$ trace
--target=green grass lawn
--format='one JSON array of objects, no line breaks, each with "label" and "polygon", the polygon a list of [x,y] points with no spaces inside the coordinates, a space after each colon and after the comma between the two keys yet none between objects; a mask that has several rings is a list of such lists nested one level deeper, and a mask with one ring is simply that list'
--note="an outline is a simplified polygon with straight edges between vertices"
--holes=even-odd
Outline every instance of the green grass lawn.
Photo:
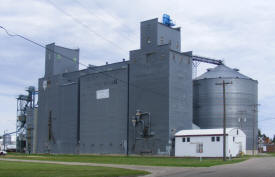
[{"label": "green grass lawn", "polygon": [[169,166],[192,167],[208,167],[216,165],[228,164],[240,162],[245,160],[250,157],[237,158],[232,159],[234,160],[228,160],[224,162],[221,158],[203,158],[201,163],[199,158],[184,158],[166,157],[162,157],[140,156],[119,156],[97,155],[52,155],[38,154],[34,155],[16,154],[9,154],[5,158],[28,159],[57,161],[72,162],[89,162],[94,163],[117,164],[124,164],[135,165],[158,166]]},{"label": "green grass lawn", "polygon": [[16,162],[0,161],[0,177],[100,177],[104,176],[105,177],[128,176],[133,176],[149,174],[147,172],[141,171],[129,170],[117,168],[102,167],[80,166],[63,165],[49,164],[34,163]]},{"label": "green grass lawn", "polygon": [[275,156],[275,153],[268,153],[269,155],[274,156]]}]

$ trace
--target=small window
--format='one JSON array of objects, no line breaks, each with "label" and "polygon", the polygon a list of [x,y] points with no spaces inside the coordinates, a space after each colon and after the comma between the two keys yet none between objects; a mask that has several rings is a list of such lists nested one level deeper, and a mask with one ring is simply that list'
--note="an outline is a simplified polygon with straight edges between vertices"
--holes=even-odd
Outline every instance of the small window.
[{"label": "small window", "polygon": [[211,137],[211,141],[214,142],[215,142],[215,137]]},{"label": "small window", "polygon": [[116,78],[113,82],[113,84],[117,84],[118,82],[118,80]]},{"label": "small window", "polygon": [[216,137],[216,141],[219,142],[220,141],[220,137]]},{"label": "small window", "polygon": [[182,138],[182,142],[185,142],[185,138]]},{"label": "small window", "polygon": [[187,140],[187,142],[190,142],[190,137],[188,137]]},{"label": "small window", "polygon": [[233,137],[233,142],[235,142],[235,137]]}]

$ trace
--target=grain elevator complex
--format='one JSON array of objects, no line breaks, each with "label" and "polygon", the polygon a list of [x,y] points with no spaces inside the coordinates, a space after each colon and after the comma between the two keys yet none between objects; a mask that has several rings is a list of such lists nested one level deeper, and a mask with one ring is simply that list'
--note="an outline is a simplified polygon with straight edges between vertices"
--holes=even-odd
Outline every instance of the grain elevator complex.
[{"label": "grain elevator complex", "polygon": [[[257,148],[256,142],[257,138],[257,81],[239,73],[237,69],[232,69],[224,65],[221,61],[195,56],[190,52],[181,52],[181,29],[173,26],[168,16],[164,16],[162,24],[156,19],[144,21],[140,23],[140,49],[130,51],[129,60],[100,66],[91,65],[85,69],[79,71],[79,49],[69,49],[57,46],[53,43],[46,46],[45,65],[45,76],[39,79],[38,94],[38,113],[33,115],[34,122],[32,135],[36,138],[32,143],[32,152],[37,153],[91,154],[140,154],[175,155],[175,134],[181,130],[199,128],[222,128],[223,112],[223,91],[220,83],[224,80],[232,83],[226,86],[227,126],[241,128],[247,136],[247,151]],[[204,74],[192,80],[193,61],[204,62],[218,65],[214,69],[210,69]]]}]

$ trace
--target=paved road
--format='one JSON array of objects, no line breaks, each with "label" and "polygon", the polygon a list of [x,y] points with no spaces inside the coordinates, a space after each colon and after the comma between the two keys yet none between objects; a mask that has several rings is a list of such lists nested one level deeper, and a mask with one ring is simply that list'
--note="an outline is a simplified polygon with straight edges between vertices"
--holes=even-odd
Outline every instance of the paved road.
[{"label": "paved road", "polygon": [[159,176],[180,177],[275,177],[275,157],[266,157],[264,158],[255,158],[239,163],[232,164],[228,165],[212,166],[214,167],[204,168],[198,168],[185,170],[181,172],[177,172],[161,175]]},{"label": "paved road", "polygon": [[255,158],[239,163],[232,164],[228,165],[223,165],[210,167],[206,168],[206,167],[202,168],[168,167],[142,166],[127,165],[107,164],[88,163],[72,162],[62,162],[50,161],[28,160],[10,159],[0,158],[0,160],[26,162],[45,163],[71,165],[97,166],[113,167],[120,168],[132,169],[137,170],[143,170],[151,172],[152,174],[146,176],[149,177],[168,177],[166,176],[173,177],[275,177],[275,157],[266,157],[264,158]]}]

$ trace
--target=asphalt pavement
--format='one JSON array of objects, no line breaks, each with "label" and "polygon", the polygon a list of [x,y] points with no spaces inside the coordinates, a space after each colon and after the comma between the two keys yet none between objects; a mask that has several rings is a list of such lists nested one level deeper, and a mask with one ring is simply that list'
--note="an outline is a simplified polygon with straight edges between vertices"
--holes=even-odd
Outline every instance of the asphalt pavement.
[{"label": "asphalt pavement", "polygon": [[158,175],[158,177],[162,176],[177,177],[275,177],[275,157],[266,157],[262,158],[252,158],[246,161],[239,163],[224,165],[209,167],[203,168],[199,168],[187,169],[180,171],[169,171],[169,172]]},{"label": "asphalt pavement", "polygon": [[64,162],[48,161],[32,160],[10,159],[4,158],[0,158],[0,160],[24,162],[43,163],[71,165],[98,166],[112,167],[129,169],[149,171],[151,174],[145,177],[275,177],[275,157],[255,157],[257,158],[252,158],[243,162],[233,164],[213,166],[214,167],[167,167],[145,166],[129,165],[107,164],[88,163],[74,162]]}]

